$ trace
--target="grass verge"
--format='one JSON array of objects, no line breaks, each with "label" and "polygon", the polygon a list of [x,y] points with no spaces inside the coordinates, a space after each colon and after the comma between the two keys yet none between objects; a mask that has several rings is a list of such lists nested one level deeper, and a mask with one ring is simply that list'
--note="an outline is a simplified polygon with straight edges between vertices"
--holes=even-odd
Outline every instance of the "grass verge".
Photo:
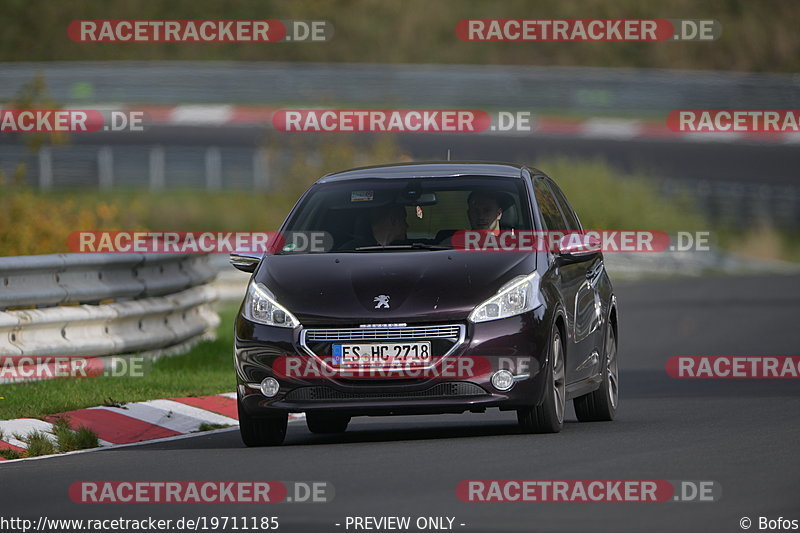
[{"label": "grass verge", "polygon": [[25,441],[28,445],[27,452],[27,457],[33,457],[45,455],[51,455],[57,453],[57,445],[52,442],[46,433],[39,431],[35,431],[23,437],[19,436],[18,438]]},{"label": "grass verge", "polygon": [[[9,460],[48,455],[98,447],[99,443],[97,435],[88,428],[81,426],[74,430],[69,427],[68,419],[60,418],[54,422],[51,432],[34,431],[26,435],[14,434],[14,438],[27,443],[27,451],[22,451],[0,447],[0,457]],[[4,434],[0,431],[0,440],[4,440]]]},{"label": "grass verge", "polygon": [[0,457],[7,460],[11,460],[23,458],[26,456],[23,453],[16,450],[0,448]]},{"label": "grass verge", "polygon": [[59,452],[65,452],[83,449],[98,447],[99,443],[97,435],[87,427],[81,426],[74,430],[70,429],[68,417],[59,417],[54,423],[52,431],[56,438],[56,442]]},{"label": "grass verge", "polygon": [[197,431],[202,432],[209,431],[231,427],[230,425],[224,424],[219,424],[201,423]]}]

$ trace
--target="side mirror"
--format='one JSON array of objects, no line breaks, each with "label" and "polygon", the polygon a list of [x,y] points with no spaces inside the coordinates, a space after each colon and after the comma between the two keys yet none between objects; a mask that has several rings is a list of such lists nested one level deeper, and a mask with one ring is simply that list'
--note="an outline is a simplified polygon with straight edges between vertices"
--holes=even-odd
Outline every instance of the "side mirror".
[{"label": "side mirror", "polygon": [[250,273],[254,272],[262,258],[262,254],[247,252],[235,252],[229,255],[229,262],[236,268],[241,271]]},{"label": "side mirror", "polygon": [[560,257],[568,260],[580,261],[588,258],[596,254],[601,251],[601,243],[597,238],[579,233],[570,233],[562,237],[559,242],[558,249],[558,253]]}]

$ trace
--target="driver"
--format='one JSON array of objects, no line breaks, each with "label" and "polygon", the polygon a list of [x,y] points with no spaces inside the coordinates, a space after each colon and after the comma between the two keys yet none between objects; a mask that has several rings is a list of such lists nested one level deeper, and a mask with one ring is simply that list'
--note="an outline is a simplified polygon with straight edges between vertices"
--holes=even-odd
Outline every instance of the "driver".
[{"label": "driver", "polygon": [[370,235],[357,238],[347,242],[338,249],[342,250],[353,250],[357,248],[372,246],[384,246],[406,240],[408,226],[406,209],[403,205],[394,204],[389,206],[370,208],[368,215],[370,226]]},{"label": "driver", "polygon": [[487,230],[497,233],[500,229],[500,221],[503,211],[499,204],[498,199],[491,193],[484,191],[473,191],[469,196],[467,201],[468,207],[467,214],[472,230]]},{"label": "driver", "polygon": [[407,214],[404,206],[395,204],[384,208],[372,208],[369,215],[372,231],[372,235],[377,245],[385,246],[393,242],[407,239],[407,230],[409,226],[407,222]]}]

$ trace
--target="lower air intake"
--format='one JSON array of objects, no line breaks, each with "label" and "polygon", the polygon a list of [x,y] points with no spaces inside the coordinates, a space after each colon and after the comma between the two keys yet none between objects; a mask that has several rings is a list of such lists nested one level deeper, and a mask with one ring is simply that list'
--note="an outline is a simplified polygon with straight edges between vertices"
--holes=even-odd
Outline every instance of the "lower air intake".
[{"label": "lower air intake", "polygon": [[422,398],[427,399],[443,399],[487,395],[486,391],[476,384],[464,382],[450,382],[438,384],[423,391],[395,392],[365,392],[361,393],[343,392],[327,387],[303,387],[290,391],[284,398],[288,401],[364,400],[396,400]]}]

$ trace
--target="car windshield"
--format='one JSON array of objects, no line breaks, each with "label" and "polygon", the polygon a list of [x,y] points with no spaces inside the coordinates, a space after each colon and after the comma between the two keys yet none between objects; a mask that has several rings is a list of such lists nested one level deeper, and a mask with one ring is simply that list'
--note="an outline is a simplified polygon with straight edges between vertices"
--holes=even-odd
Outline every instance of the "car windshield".
[{"label": "car windshield", "polygon": [[462,230],[526,230],[531,228],[527,197],[523,181],[519,179],[482,176],[396,179],[365,179],[317,184],[304,198],[284,228],[286,235],[324,235],[325,247],[316,249],[288,244],[278,253],[335,252],[371,252],[412,250],[416,251],[450,249],[454,232]]}]

